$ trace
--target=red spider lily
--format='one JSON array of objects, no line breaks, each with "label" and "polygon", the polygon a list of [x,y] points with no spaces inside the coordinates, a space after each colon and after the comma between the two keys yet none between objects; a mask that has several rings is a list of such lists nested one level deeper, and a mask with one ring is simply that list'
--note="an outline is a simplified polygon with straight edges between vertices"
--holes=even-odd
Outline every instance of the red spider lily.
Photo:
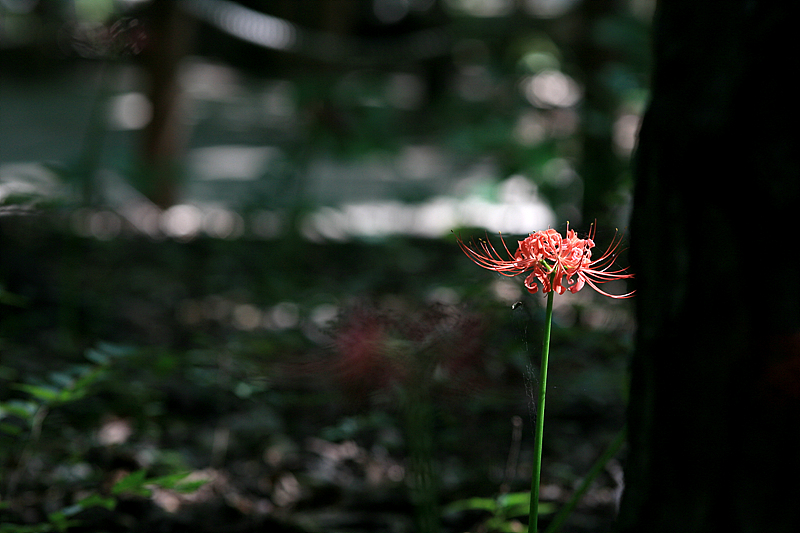
[{"label": "red spider lily", "polygon": [[482,267],[510,277],[529,272],[524,283],[529,292],[534,293],[538,291],[537,279],[545,294],[553,290],[562,295],[567,289],[574,294],[587,284],[601,294],[618,299],[631,297],[635,291],[620,295],[612,295],[600,289],[598,284],[616,280],[632,278],[634,274],[626,273],[627,267],[615,270],[608,270],[613,266],[621,240],[614,237],[609,247],[598,259],[592,260],[592,249],[595,245],[593,239],[596,231],[594,225],[586,239],[579,239],[575,232],[567,227],[566,238],[553,229],[534,232],[518,243],[518,250],[512,255],[501,235],[501,241],[506,252],[511,259],[504,260],[491,244],[485,240],[481,240],[478,249],[466,245],[459,236],[458,243],[462,250],[477,264]]}]

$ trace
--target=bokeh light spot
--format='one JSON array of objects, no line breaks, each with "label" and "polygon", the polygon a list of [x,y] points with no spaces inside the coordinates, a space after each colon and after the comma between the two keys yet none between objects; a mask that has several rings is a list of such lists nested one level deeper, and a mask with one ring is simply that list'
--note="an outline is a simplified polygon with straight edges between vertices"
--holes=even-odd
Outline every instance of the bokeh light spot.
[{"label": "bokeh light spot", "polygon": [[143,94],[138,92],[130,92],[113,97],[109,102],[108,121],[111,128],[117,130],[136,130],[144,128],[150,121],[152,117],[152,105],[148,98]]},{"label": "bokeh light spot", "polygon": [[533,76],[524,78],[521,85],[522,91],[526,98],[532,105],[545,108],[556,107],[568,107],[576,104],[582,96],[579,86],[573,79],[560,71],[547,69]]},{"label": "bokeh light spot", "polygon": [[162,214],[160,223],[162,231],[168,236],[180,239],[190,239],[196,236],[202,226],[203,218],[203,214],[197,207],[186,204],[180,204],[170,208]]},{"label": "bokeh light spot", "polygon": [[294,302],[281,302],[273,307],[269,312],[267,316],[268,320],[268,325],[275,329],[289,329],[297,326],[300,318],[299,307]]},{"label": "bokeh light spot", "polygon": [[258,308],[250,304],[242,304],[234,306],[233,310],[233,324],[238,330],[251,331],[259,327],[262,321],[262,313]]}]

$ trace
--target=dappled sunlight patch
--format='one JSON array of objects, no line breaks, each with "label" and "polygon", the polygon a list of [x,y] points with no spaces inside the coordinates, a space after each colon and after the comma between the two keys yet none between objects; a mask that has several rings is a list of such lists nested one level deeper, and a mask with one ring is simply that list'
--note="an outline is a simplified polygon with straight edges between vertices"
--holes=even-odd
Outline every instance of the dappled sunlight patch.
[{"label": "dappled sunlight patch", "polygon": [[522,296],[522,290],[520,284],[508,279],[501,278],[492,281],[490,285],[490,290],[494,297],[499,301],[510,306],[519,301]]},{"label": "dappled sunlight patch", "polygon": [[300,321],[300,309],[298,305],[292,302],[280,302],[274,306],[267,312],[264,323],[267,328],[280,330],[296,327]]},{"label": "dappled sunlight patch", "polygon": [[217,180],[251,180],[256,179],[265,173],[271,164],[283,157],[283,151],[278,148],[269,146],[225,145],[220,145],[193,149],[189,155],[188,163],[191,174],[197,179],[202,181]]},{"label": "dappled sunlight patch", "polygon": [[219,62],[213,62],[206,58],[198,56],[192,56],[184,59],[181,63],[179,71],[179,79],[181,87],[189,97],[196,100],[215,101],[225,102],[231,100],[242,92],[242,82],[240,73],[230,66]]},{"label": "dappled sunlight patch", "polygon": [[313,308],[310,315],[310,319],[313,324],[320,328],[327,327],[337,316],[339,312],[339,307],[333,304],[327,303],[323,303]]},{"label": "dappled sunlight patch", "polygon": [[563,107],[571,107],[578,103],[582,97],[582,90],[574,79],[560,71],[547,69],[532,76],[526,77],[520,82],[520,90],[531,105],[542,108]]},{"label": "dappled sunlight patch", "polygon": [[619,116],[615,121],[613,125],[613,139],[615,152],[622,157],[629,157],[632,153],[635,147],[637,141],[637,137],[641,120],[641,116],[633,113],[626,113]]},{"label": "dappled sunlight patch", "polygon": [[185,8],[201,19],[224,31],[241,39],[267,48],[279,50],[291,50],[296,46],[298,38],[298,30],[295,25],[285,20],[262,13],[225,0],[212,2],[207,0],[196,0],[185,4]]},{"label": "dappled sunlight patch", "polygon": [[192,471],[182,479],[181,484],[197,487],[194,491],[189,492],[181,491],[179,486],[175,489],[156,486],[152,488],[152,494],[150,498],[154,504],[171,514],[175,514],[185,508],[211,503],[222,497],[224,501],[244,514],[264,515],[270,512],[272,507],[268,500],[257,498],[245,493],[229,479],[228,474],[223,470],[211,468]]},{"label": "dappled sunlight patch", "polygon": [[128,419],[113,417],[104,422],[97,432],[97,439],[100,444],[104,446],[111,446],[125,443],[133,433],[133,428],[131,423]]},{"label": "dappled sunlight patch", "polygon": [[366,202],[358,204],[347,204],[338,208],[324,207],[307,216],[302,223],[302,233],[307,239],[317,242],[326,240],[343,241],[356,237],[383,237],[395,235],[408,235],[431,238],[446,236],[454,227],[483,227],[490,231],[511,234],[522,234],[532,227],[546,227],[552,222],[554,215],[548,206],[539,200],[522,196],[513,196],[513,200],[507,203],[498,203],[474,196],[462,199],[439,197],[420,204],[405,204],[398,202]]},{"label": "dappled sunlight patch", "polygon": [[351,487],[365,482],[368,487],[379,487],[389,484],[398,484],[404,482],[406,475],[406,469],[401,462],[391,456],[383,446],[376,445],[369,449],[364,448],[351,439],[340,442],[333,442],[318,438],[309,438],[306,443],[306,448],[315,455],[317,459],[311,466],[309,474],[316,478],[335,485]]},{"label": "dappled sunlight patch", "polygon": [[263,313],[256,306],[249,304],[238,304],[233,309],[233,324],[237,329],[245,331],[251,331],[262,325],[263,319]]},{"label": "dappled sunlight patch", "polygon": [[[256,304],[240,301],[239,299],[217,294],[209,296],[203,299],[184,299],[177,304],[175,314],[179,322],[188,326],[196,327],[208,322],[213,322],[243,331],[269,330],[276,331],[296,328],[301,325],[302,320],[300,307],[294,302],[284,301],[268,307],[260,307]],[[332,310],[325,306],[319,306],[312,315],[311,320],[325,322],[330,319],[336,308]]]},{"label": "dappled sunlight patch", "polygon": [[199,208],[192,205],[184,204],[180,204],[169,208],[162,215],[160,221],[160,228],[167,236],[183,240],[189,240],[197,236],[202,227],[202,213]]},{"label": "dappled sunlight patch", "polygon": [[108,104],[108,115],[107,119],[110,130],[140,130],[149,124],[153,113],[151,101],[143,93],[137,92],[128,92],[111,98]]},{"label": "dappled sunlight patch", "polygon": [[139,232],[153,238],[157,238],[161,236],[160,227],[160,217],[162,212],[160,208],[149,202],[141,202],[133,203],[126,204],[122,207],[121,212],[129,223]]},{"label": "dappled sunlight patch", "polygon": [[[242,214],[233,209],[215,205],[178,204],[164,210],[147,201],[129,201],[116,208],[93,208],[85,207],[74,209],[66,215],[67,226],[75,235],[100,240],[109,240],[120,237],[142,235],[158,241],[167,237],[185,243],[203,237],[226,240],[237,239],[246,236],[267,240],[277,238],[285,234],[287,224],[284,215],[277,211],[263,210]],[[332,238],[336,236],[329,227],[325,238]]]},{"label": "dappled sunlight patch", "polygon": [[287,471],[282,473],[273,484],[271,496],[272,501],[279,507],[287,507],[297,503],[303,495],[302,487],[296,477],[292,473]]},{"label": "dappled sunlight patch", "polygon": [[19,162],[21,163],[12,163],[0,164],[0,207],[10,204],[24,205],[35,204],[41,201],[50,201],[65,197],[68,191],[56,172],[45,164],[37,163]]},{"label": "dappled sunlight patch", "polygon": [[427,294],[425,298],[426,302],[432,304],[436,304],[450,306],[460,303],[460,297],[458,292],[454,288],[442,286],[438,286],[431,289]]},{"label": "dappled sunlight patch", "polygon": [[530,147],[536,146],[547,138],[548,132],[548,125],[546,119],[536,111],[530,110],[519,115],[516,122],[513,132],[513,136],[516,142],[523,146]]},{"label": "dappled sunlight patch", "polygon": [[580,315],[581,324],[595,330],[610,331],[631,331],[634,329],[635,321],[632,311],[627,305],[622,305],[618,302],[608,301],[602,301],[592,295],[593,305],[582,308]]}]

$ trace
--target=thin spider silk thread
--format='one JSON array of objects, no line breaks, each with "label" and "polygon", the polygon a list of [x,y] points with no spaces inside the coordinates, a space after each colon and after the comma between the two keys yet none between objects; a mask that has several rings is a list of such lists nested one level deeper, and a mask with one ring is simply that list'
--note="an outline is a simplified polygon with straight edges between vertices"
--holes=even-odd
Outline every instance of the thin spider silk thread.
[{"label": "thin spider silk thread", "polygon": [[530,361],[530,354],[528,342],[528,329],[529,325],[533,320],[532,314],[523,301],[517,301],[512,306],[512,311],[522,307],[528,318],[524,325],[523,340],[525,347],[526,354],[528,354],[528,360],[523,377],[526,394],[528,398],[528,413],[531,424],[531,431],[535,436],[536,410],[536,396],[538,381],[535,375],[535,367]]},{"label": "thin spider silk thread", "polygon": [[524,376],[524,380],[526,395],[528,398],[528,412],[531,423],[531,430],[533,434],[535,434],[536,412],[536,390],[535,381],[537,384],[535,376],[535,369],[532,363],[528,363],[526,366],[526,371]]}]

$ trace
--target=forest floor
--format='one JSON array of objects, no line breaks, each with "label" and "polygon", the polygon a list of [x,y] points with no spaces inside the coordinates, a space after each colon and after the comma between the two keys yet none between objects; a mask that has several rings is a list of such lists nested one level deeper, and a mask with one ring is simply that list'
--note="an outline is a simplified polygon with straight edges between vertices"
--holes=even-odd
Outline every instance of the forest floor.
[{"label": "forest floor", "polygon": [[[0,470],[0,532],[57,531],[59,519],[75,520],[64,531],[149,532],[420,532],[416,524],[420,464],[432,469],[441,532],[519,531],[527,518],[486,511],[501,495],[529,491],[532,443],[530,390],[535,386],[540,349],[543,299],[521,293],[519,280],[500,279],[470,263],[452,240],[394,238],[377,242],[311,243],[298,238],[157,240],[124,232],[109,241],[76,236],[59,216],[17,215],[0,219],[0,351]],[[624,424],[626,368],[633,328],[629,305],[584,292],[559,298],[552,346],[544,450],[542,499],[557,511]],[[608,463],[561,531],[588,532],[611,530],[625,452]],[[164,478],[178,471],[197,483],[184,492]],[[145,476],[126,490],[119,480],[138,472]]]}]

